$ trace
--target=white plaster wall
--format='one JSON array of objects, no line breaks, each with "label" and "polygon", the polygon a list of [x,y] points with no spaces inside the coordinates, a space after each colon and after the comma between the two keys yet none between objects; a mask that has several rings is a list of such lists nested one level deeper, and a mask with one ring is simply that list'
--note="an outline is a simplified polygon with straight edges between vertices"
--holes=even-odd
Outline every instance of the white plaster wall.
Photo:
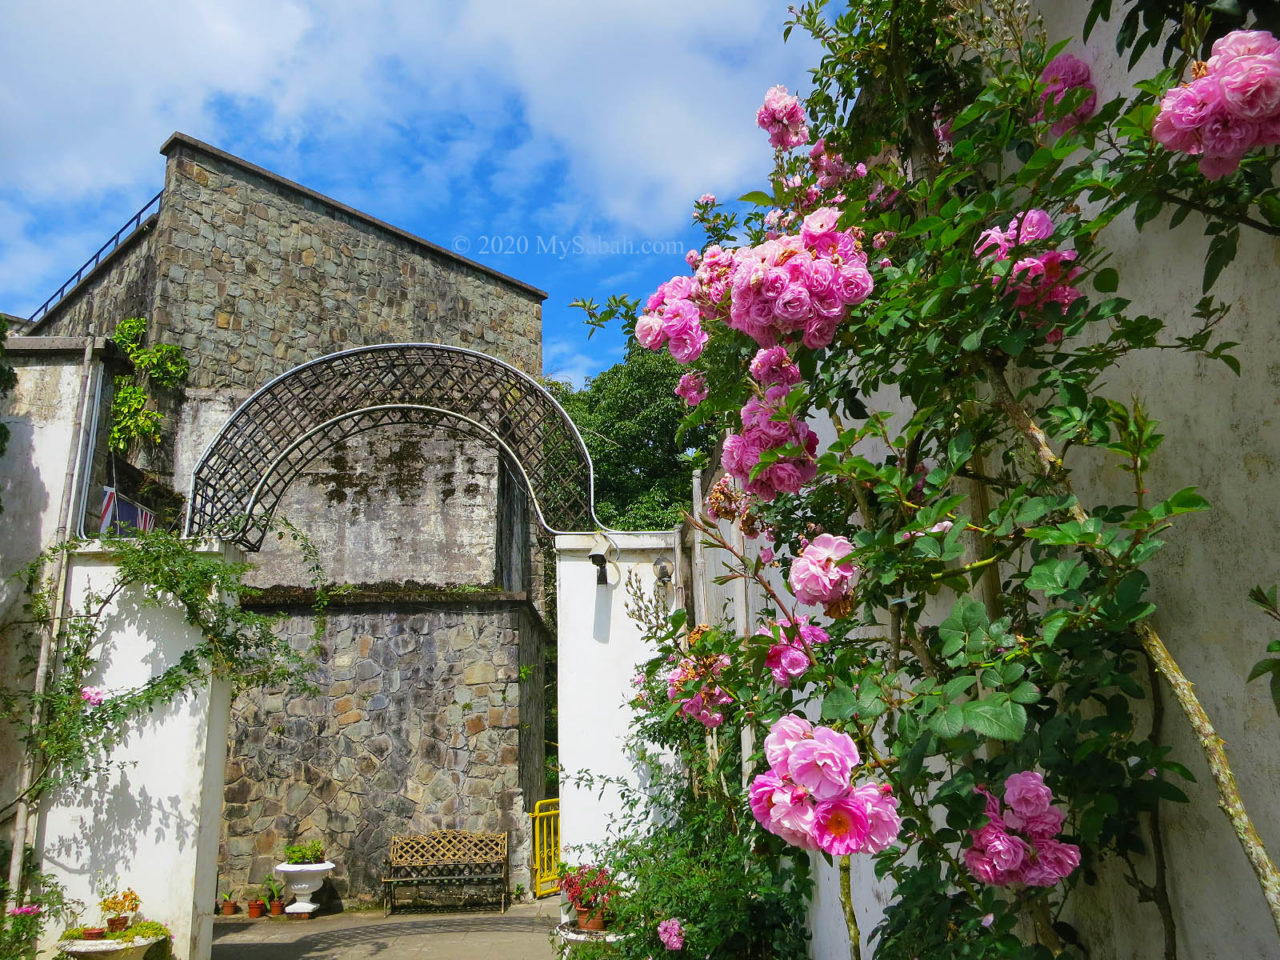
[{"label": "white plaster wall", "polygon": [[[7,448],[0,458],[0,500],[4,505],[0,518],[0,668],[6,677],[15,678],[31,672],[29,659],[34,660],[34,646],[21,629],[6,629],[5,624],[22,616],[23,583],[10,577],[54,541],[73,441],[73,427],[82,373],[81,356],[69,355],[36,358],[15,358],[16,388],[0,400],[0,420],[11,430]],[[0,803],[6,803],[16,794],[21,748],[10,727],[0,727]],[[0,824],[2,835],[11,837],[13,820],[9,819]]]},{"label": "white plaster wall", "polygon": [[81,356],[68,354],[35,361],[28,358],[16,358],[17,385],[10,394],[0,399],[0,421],[9,427],[10,435],[5,453],[0,456],[0,499],[4,503],[0,517],[0,623],[23,586],[7,579],[53,541],[63,496],[82,373]]},{"label": "white plaster wall", "polygon": [[[1106,393],[1124,401],[1140,396],[1167,437],[1145,486],[1156,496],[1194,485],[1215,505],[1212,512],[1183,519],[1163,536],[1169,544],[1151,566],[1154,624],[1192,681],[1226,744],[1249,812],[1273,856],[1280,856],[1280,725],[1264,680],[1245,685],[1248,670],[1280,631],[1245,600],[1250,586],[1280,583],[1280,554],[1273,529],[1280,520],[1280,488],[1273,479],[1280,460],[1280,343],[1275,285],[1280,278],[1280,242],[1245,229],[1236,261],[1224,271],[1212,293],[1234,306],[1218,336],[1241,342],[1236,352],[1244,368],[1239,379],[1222,364],[1164,350],[1135,354],[1107,378]],[[1185,960],[1272,960],[1280,956],[1280,945],[1255,878],[1218,804],[1210,772],[1177,704],[1167,692],[1161,737],[1196,776],[1197,784],[1183,785],[1192,802],[1163,807],[1170,890],[1178,931],[1178,955]],[[1131,312],[1161,316],[1169,323],[1165,339],[1192,333],[1207,245],[1202,222],[1194,213],[1174,231],[1162,217],[1138,232],[1127,218],[1111,226],[1102,237],[1122,278],[1119,294],[1133,300]],[[1161,956],[1162,931],[1154,905],[1139,903],[1111,860],[1093,888],[1081,885],[1071,896],[1065,918],[1079,928],[1094,960],[1124,960]],[[1128,92],[1136,79],[1155,74],[1159,57],[1150,52],[1131,74],[1114,53],[1115,15],[1110,26],[1101,23],[1087,45],[1075,40],[1066,50],[1089,62],[1102,100]],[[834,872],[821,865],[810,917],[817,960],[846,960],[848,952]],[[1132,482],[1107,455],[1077,450],[1072,453],[1076,490],[1087,503],[1132,502]],[[854,863],[854,897],[864,935],[877,923],[888,891],[874,883],[870,861]],[[1069,36],[1079,38],[1086,4],[1036,3],[1045,18],[1050,42]],[[1153,879],[1150,859],[1137,861],[1145,881]]]},{"label": "white plaster wall", "polygon": [[[1274,859],[1280,854],[1280,726],[1264,680],[1245,685],[1248,671],[1280,629],[1245,600],[1250,586],[1280,583],[1280,555],[1273,530],[1280,517],[1280,489],[1273,478],[1280,463],[1280,344],[1275,284],[1280,278],[1280,241],[1243,228],[1237,260],[1223,272],[1212,293],[1234,307],[1220,329],[1220,338],[1236,341],[1243,374],[1238,378],[1221,364],[1167,351],[1133,355],[1108,379],[1113,397],[1141,397],[1167,437],[1145,486],[1161,496],[1185,486],[1197,485],[1215,509],[1186,519],[1164,536],[1169,544],[1151,567],[1156,628],[1191,680],[1225,743],[1247,808]],[[1280,957],[1280,944],[1257,883],[1226,818],[1218,808],[1211,774],[1177,704],[1168,694],[1161,736],[1198,779],[1186,788],[1191,804],[1166,804],[1163,815],[1179,956],[1203,960],[1249,960]],[[1162,217],[1137,232],[1126,218],[1104,235],[1121,278],[1120,295],[1133,299],[1135,311],[1166,318],[1169,338],[1195,330],[1191,313],[1201,294],[1201,272],[1208,245],[1201,218],[1194,214],[1174,231]],[[1133,907],[1131,891],[1114,869],[1104,872],[1100,886],[1078,893],[1069,913],[1100,960],[1151,955],[1162,934],[1153,905]],[[1103,98],[1125,93],[1134,80],[1158,71],[1158,56],[1150,52],[1130,75],[1114,54],[1113,30],[1104,25],[1084,44],[1068,48],[1089,63]],[[1132,502],[1131,480],[1114,468],[1114,461],[1090,450],[1087,476],[1077,483],[1084,497],[1103,502]],[[1042,3],[1050,36],[1079,36],[1083,11]],[[1145,879],[1152,880],[1151,863],[1142,864]]]},{"label": "white plaster wall", "polygon": [[608,838],[610,821],[623,811],[616,789],[600,791],[574,785],[571,777],[580,771],[589,771],[598,777],[615,777],[639,785],[634,760],[624,749],[631,713],[628,703],[634,691],[631,681],[637,666],[656,652],[642,640],[640,627],[626,615],[628,573],[635,571],[646,594],[652,592],[655,581],[652,564],[660,556],[676,559],[676,532],[609,534],[617,549],[616,561],[609,567],[609,585],[596,585],[597,569],[588,556],[596,540],[590,535],[557,535],[559,760],[562,770],[560,785],[561,836],[563,848],[602,842]]},{"label": "white plaster wall", "polygon": [[[217,877],[218,829],[230,699],[230,682],[219,677],[179,702],[158,709],[138,722],[112,754],[110,768],[78,789],[59,791],[42,804],[36,841],[43,852],[43,869],[58,876],[70,895],[86,904],[82,922],[99,921],[98,899],[109,890],[130,886],[141,896],[144,917],[167,923],[174,934],[174,953],[178,960],[206,960],[210,956]],[[134,687],[161,673],[199,639],[178,610],[142,607],[137,590],[127,590],[112,604],[105,619],[105,645],[94,676],[87,681],[112,692]],[[115,573],[107,553],[88,550],[72,557],[68,591],[74,608],[79,606],[88,591],[107,587]],[[240,559],[237,551],[226,548],[226,559]],[[53,939],[62,931],[47,931]]]}]

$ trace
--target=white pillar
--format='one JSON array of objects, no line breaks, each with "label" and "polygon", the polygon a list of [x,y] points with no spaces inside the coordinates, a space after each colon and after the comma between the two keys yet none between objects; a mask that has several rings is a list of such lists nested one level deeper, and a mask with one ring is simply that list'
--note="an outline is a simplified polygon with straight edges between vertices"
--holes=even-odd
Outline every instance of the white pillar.
[{"label": "white pillar", "polygon": [[[215,905],[222,792],[231,693],[229,680],[216,677],[179,702],[166,705],[139,719],[110,756],[110,768],[78,788],[54,792],[42,800],[37,838],[43,870],[57,876],[72,897],[86,904],[81,923],[99,922],[98,898],[116,888],[132,887],[142,898],[141,916],[166,923],[173,932],[176,960],[206,960],[211,956],[213,910]],[[96,670],[85,682],[113,693],[138,686],[169,668],[184,651],[199,642],[199,635],[177,608],[143,607],[139,590],[129,589],[115,599],[103,617],[102,648]],[[108,552],[90,549],[71,556],[68,592],[73,611],[82,609],[87,591],[106,589],[117,572]],[[229,562],[241,559],[236,548],[218,545],[211,550]],[[61,930],[53,927],[41,949],[49,955]]]},{"label": "white pillar", "polygon": [[[676,561],[677,532],[608,533],[607,584],[597,584],[597,568],[589,554],[602,542],[592,535],[557,535],[558,693],[561,834],[563,848],[606,840],[610,818],[623,812],[617,789],[595,790],[574,785],[571,778],[580,771],[638,782],[634,759],[623,749],[632,713],[627,703],[634,695],[633,678],[637,666],[656,652],[642,639],[642,628],[626,615],[628,574],[635,572],[645,593],[651,595],[655,584],[654,561],[660,557]],[[564,855],[572,863],[573,852]]]}]

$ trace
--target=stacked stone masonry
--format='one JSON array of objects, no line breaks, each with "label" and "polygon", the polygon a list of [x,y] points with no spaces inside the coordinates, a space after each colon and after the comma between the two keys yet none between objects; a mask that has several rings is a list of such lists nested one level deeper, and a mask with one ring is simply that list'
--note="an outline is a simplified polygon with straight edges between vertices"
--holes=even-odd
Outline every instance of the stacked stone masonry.
[{"label": "stacked stone masonry", "polygon": [[[525,604],[499,601],[483,606],[460,604],[350,608],[330,614],[312,681],[320,689],[317,696],[290,696],[279,691],[242,693],[233,706],[233,738],[227,765],[223,845],[224,887],[245,892],[269,875],[287,843],[319,837],[337,866],[333,880],[337,894],[347,900],[375,899],[392,835],[459,829],[509,832],[511,883],[529,886],[529,823],[525,813],[541,795],[541,732],[522,719],[522,708],[540,718],[542,623]],[[299,647],[311,643],[311,617],[299,614],[284,621],[280,629]]]}]

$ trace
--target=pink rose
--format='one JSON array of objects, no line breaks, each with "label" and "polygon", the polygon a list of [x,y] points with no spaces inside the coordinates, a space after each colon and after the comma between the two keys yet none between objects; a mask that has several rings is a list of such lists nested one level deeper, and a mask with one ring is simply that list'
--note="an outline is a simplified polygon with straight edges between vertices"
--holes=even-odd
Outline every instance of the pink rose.
[{"label": "pink rose", "polygon": [[100,705],[105,701],[106,695],[104,691],[94,686],[86,686],[81,688],[80,693],[81,700],[91,706],[96,706]]},{"label": "pink rose", "polygon": [[1009,827],[1018,830],[1034,840],[1038,840],[1052,838],[1060,832],[1066,815],[1058,808],[1051,806],[1044,812],[1025,817],[1014,811],[1010,811],[1005,818]]},{"label": "pink rose", "polygon": [[865,267],[857,264],[851,264],[840,267],[834,289],[836,295],[844,304],[853,305],[863,303],[874,289],[874,282],[872,277]]},{"label": "pink rose", "polygon": [[1080,865],[1080,852],[1077,846],[1050,839],[1037,841],[1035,848],[1039,866],[1055,878],[1055,882],[1070,875]]},{"label": "pink rose", "polygon": [[821,293],[831,293],[837,281],[837,267],[829,260],[823,259],[809,260],[806,272],[806,279],[811,295]]},{"label": "pink rose", "polygon": [[1232,61],[1239,57],[1250,56],[1269,56],[1280,53],[1280,43],[1270,32],[1261,30],[1249,31],[1240,30],[1231,32],[1214,42],[1207,66],[1211,74],[1220,72]]},{"label": "pink rose", "polygon": [[1000,873],[984,849],[979,848],[976,844],[964,851],[963,858],[970,873],[978,880],[983,883],[994,885],[1000,882]]},{"label": "pink rose", "polygon": [[696,372],[691,372],[683,375],[674,391],[679,396],[684,399],[689,406],[696,406],[707,398],[708,392],[706,383],[702,375]]},{"label": "pink rose", "polygon": [[1019,869],[1025,860],[1028,847],[1021,839],[1007,833],[996,825],[988,825],[979,831],[975,839],[975,846],[981,845],[996,870],[1002,873],[1011,873]]},{"label": "pink rose", "polygon": [[710,336],[698,325],[694,325],[692,328],[671,336],[668,342],[668,348],[674,359],[681,363],[690,363],[700,355]]},{"label": "pink rose", "polygon": [[643,315],[636,321],[635,334],[637,341],[644,347],[651,350],[658,349],[666,342],[667,336],[664,322],[661,318],[650,315]]},{"label": "pink rose", "polygon": [[865,847],[870,827],[869,819],[864,805],[852,797],[843,795],[819,803],[815,811],[813,834],[818,848],[835,856],[844,856],[859,852]]},{"label": "pink rose", "polygon": [[798,715],[793,714],[784,716],[774,723],[764,741],[765,758],[776,775],[785,777],[789,775],[789,757],[795,745],[812,736],[813,729],[809,721]]},{"label": "pink rose", "polygon": [[787,328],[793,329],[808,317],[810,310],[810,293],[806,287],[798,283],[790,283],[775,301],[773,307],[774,316],[781,320]]},{"label": "pink rose", "polygon": [[1199,160],[1198,167],[1201,174],[1209,180],[1216,180],[1235,172],[1238,168],[1243,155],[1239,154],[1228,156],[1219,156],[1206,154]]},{"label": "pink rose", "polygon": [[850,796],[862,805],[868,817],[868,830],[861,853],[876,853],[886,849],[896,841],[901,831],[901,819],[897,812],[898,802],[889,785],[865,784],[854,789]]},{"label": "pink rose", "polygon": [[811,471],[807,470],[808,464],[802,464],[790,459],[784,459],[769,465],[762,473],[761,479],[770,486],[775,493],[797,493],[812,478],[816,471],[816,467]]},{"label": "pink rose", "polygon": [[766,827],[772,820],[772,810],[774,794],[784,786],[782,781],[773,771],[755,776],[749,787],[749,804],[753,814],[758,822]]},{"label": "pink rose", "polygon": [[1045,785],[1042,775],[1033,771],[1011,774],[1005,781],[1004,794],[1004,803],[1018,815],[1025,818],[1043,814],[1049,809],[1053,798],[1051,790]]},{"label": "pink rose", "polygon": [[1015,219],[1010,225],[1010,232],[1014,230],[1016,224],[1017,242],[1023,244],[1040,240],[1046,239],[1052,236],[1054,228],[1051,218],[1047,211],[1040,209],[1031,209]]},{"label": "pink rose", "polygon": [[759,295],[775,301],[785,290],[790,282],[790,278],[786,270],[779,267],[770,267],[765,269],[759,286]]},{"label": "pink rose", "polygon": [[765,663],[776,683],[783,687],[789,687],[791,680],[802,675],[810,667],[810,662],[803,650],[791,644],[783,643],[773,645],[768,652]]},{"label": "pink rose", "polygon": [[813,802],[802,788],[784,783],[783,788],[774,792],[770,823],[765,827],[793,845],[810,850],[815,848],[814,830],[815,810]]},{"label": "pink rose", "polygon": [[1239,118],[1224,104],[1210,113],[1200,131],[1200,139],[1205,154],[1217,156],[1241,156],[1257,142],[1260,126],[1254,121]]},{"label": "pink rose", "polygon": [[802,740],[792,747],[788,760],[789,777],[819,801],[833,799],[848,790],[852,771],[860,762],[859,753],[851,737],[825,727],[816,727],[811,738]]},{"label": "pink rose", "polygon": [[680,920],[675,918],[671,918],[662,921],[656,926],[659,939],[668,950],[675,951],[682,949],[684,945],[684,932]]},{"label": "pink rose", "polygon": [[780,345],[759,350],[751,362],[749,369],[750,375],[759,383],[769,385],[777,384],[790,386],[800,382],[801,376],[798,368],[791,359],[785,348]]},{"label": "pink rose", "polygon": [[810,349],[821,349],[827,347],[833,341],[838,325],[838,318],[819,313],[811,317],[806,323],[802,337],[803,345]]},{"label": "pink rose", "polygon": [[856,576],[857,570],[849,558],[853,551],[852,545],[846,538],[823,534],[813,540],[793,562],[790,577],[790,585],[797,598],[803,602],[815,604],[828,603],[841,597],[847,592],[850,581]]},{"label": "pink rose", "polygon": [[1013,238],[1007,236],[1001,228],[993,227],[982,232],[977,243],[974,248],[974,255],[981,257],[990,252],[994,254],[996,260],[1003,260],[1008,258],[1009,249],[1013,244]]},{"label": "pink rose", "polygon": [[1274,55],[1244,55],[1231,60],[1217,75],[1221,84],[1222,101],[1235,117],[1246,120],[1260,121],[1274,116],[1280,109],[1280,64]]}]

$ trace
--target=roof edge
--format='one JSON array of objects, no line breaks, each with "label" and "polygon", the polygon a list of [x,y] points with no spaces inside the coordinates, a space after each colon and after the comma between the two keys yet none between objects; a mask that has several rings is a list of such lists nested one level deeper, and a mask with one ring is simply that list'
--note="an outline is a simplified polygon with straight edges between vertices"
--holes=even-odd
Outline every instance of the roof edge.
[{"label": "roof edge", "polygon": [[162,145],[159,152],[167,158],[178,146],[186,146],[241,168],[300,195],[326,205],[337,211],[426,249],[437,255],[468,267],[532,295],[544,302],[549,296],[547,292],[478,262],[462,256],[448,249],[338,201],[264,168],[176,130]]}]

